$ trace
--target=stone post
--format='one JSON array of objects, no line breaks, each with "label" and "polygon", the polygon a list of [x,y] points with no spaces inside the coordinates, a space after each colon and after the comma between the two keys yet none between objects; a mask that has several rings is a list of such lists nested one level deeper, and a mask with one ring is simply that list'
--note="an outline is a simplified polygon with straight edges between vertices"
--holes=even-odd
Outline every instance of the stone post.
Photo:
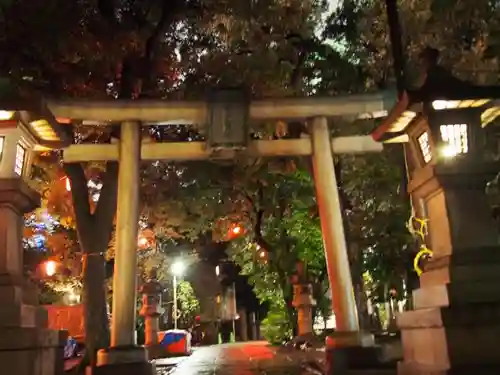
[{"label": "stone post", "polygon": [[397,314],[397,324],[401,331],[404,359],[398,366],[398,374],[439,375],[461,373],[500,374],[500,352],[497,343],[500,332],[500,254],[498,232],[485,191],[486,184],[498,171],[498,166],[477,162],[466,167],[462,165],[460,169],[452,165],[429,165],[414,175],[408,189],[415,203],[422,207],[428,222],[427,246],[433,251],[433,257],[428,262],[420,279],[420,288],[413,292],[413,310]]},{"label": "stone post", "polygon": [[23,234],[23,215],[35,209],[39,203],[39,196],[27,186],[21,178],[1,178],[0,183],[0,362],[2,366],[0,373],[22,375],[46,375],[63,374],[63,350],[67,337],[67,331],[56,331],[47,329],[48,319],[47,312],[43,307],[38,306],[37,295],[33,288],[26,282],[23,273],[23,251],[21,243]]},{"label": "stone post", "polygon": [[294,293],[292,305],[297,309],[298,315],[298,335],[301,336],[307,335],[313,333],[313,329],[312,308],[316,305],[316,301],[314,300],[313,295],[312,286],[309,284],[293,284]]},{"label": "stone post", "polygon": [[103,375],[113,374],[128,375],[154,375],[154,368],[148,361],[146,350],[136,345],[136,321],[137,303],[136,299],[137,291],[137,254],[139,222],[140,154],[140,146],[141,138],[140,134],[141,126],[138,122],[131,121],[122,123],[119,144],[119,164],[116,230],[116,248],[113,283],[113,297],[111,335],[111,348],[98,351],[97,364],[94,374]]},{"label": "stone post", "polygon": [[140,313],[140,315],[144,317],[145,323],[145,345],[149,359],[158,358],[163,354],[158,344],[159,318],[163,312],[163,308],[161,306],[161,299],[162,287],[160,283],[156,281],[156,270],[152,270],[150,277],[150,280],[143,285],[140,292],[142,293],[142,307]]}]

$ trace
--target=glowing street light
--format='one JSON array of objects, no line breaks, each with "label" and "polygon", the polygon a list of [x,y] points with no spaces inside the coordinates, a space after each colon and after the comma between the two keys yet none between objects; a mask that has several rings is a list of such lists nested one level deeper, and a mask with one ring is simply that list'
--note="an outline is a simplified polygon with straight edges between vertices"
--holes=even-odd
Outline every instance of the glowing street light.
[{"label": "glowing street light", "polygon": [[242,230],[242,228],[238,225],[234,227],[233,226],[232,232],[234,235],[238,235],[241,234]]},{"label": "glowing street light", "polygon": [[57,267],[57,263],[55,261],[51,260],[50,260],[45,263],[45,272],[47,276],[51,277],[55,275]]},{"label": "glowing street light", "polygon": [[173,275],[179,277],[183,274],[185,269],[185,265],[180,261],[177,261],[173,263],[171,267],[171,271]]}]

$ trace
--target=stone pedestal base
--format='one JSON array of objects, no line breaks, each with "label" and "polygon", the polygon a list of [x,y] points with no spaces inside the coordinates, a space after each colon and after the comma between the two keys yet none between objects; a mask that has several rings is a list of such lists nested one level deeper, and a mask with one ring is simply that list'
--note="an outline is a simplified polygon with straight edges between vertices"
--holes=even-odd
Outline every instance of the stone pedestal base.
[{"label": "stone pedestal base", "polygon": [[66,331],[56,331],[37,328],[0,328],[0,361],[2,368],[0,372],[3,374],[30,375],[59,375],[64,373],[64,367],[63,350],[67,337]]},{"label": "stone pedestal base", "polygon": [[495,369],[495,373],[500,373],[500,347],[497,342],[500,335],[500,253],[497,247],[484,247],[465,251],[457,250],[450,256],[432,259],[421,278],[422,287],[413,292],[414,310],[397,315],[397,323],[401,331],[404,356],[404,361],[398,366],[400,374],[431,375],[473,373],[490,374],[478,369]]},{"label": "stone pedestal base", "polygon": [[97,362],[97,366],[93,371],[92,375],[156,375],[155,368],[153,364],[148,361],[146,349],[142,347],[134,346],[128,346],[124,347],[116,347],[98,351]]},{"label": "stone pedestal base", "polygon": [[382,355],[382,349],[375,345],[374,336],[370,334],[361,332],[336,332],[326,338],[326,375],[338,375],[347,374],[349,370],[356,369],[372,369],[380,367]]},{"label": "stone pedestal base", "polygon": [[398,316],[398,325],[401,329],[404,354],[404,362],[399,364],[400,374],[427,374],[431,375],[438,374],[459,373],[460,369],[482,368],[483,367],[500,369],[500,348],[497,343],[500,336],[500,303],[485,303],[453,307],[429,308],[406,312]]},{"label": "stone pedestal base", "polygon": [[48,320],[48,314],[45,308],[36,305],[37,301],[36,292],[28,285],[22,285],[24,281],[3,273],[0,277],[0,363],[2,367],[1,373],[21,375],[58,375],[64,373],[64,360],[63,356],[64,348],[68,336],[66,331],[47,330]]}]

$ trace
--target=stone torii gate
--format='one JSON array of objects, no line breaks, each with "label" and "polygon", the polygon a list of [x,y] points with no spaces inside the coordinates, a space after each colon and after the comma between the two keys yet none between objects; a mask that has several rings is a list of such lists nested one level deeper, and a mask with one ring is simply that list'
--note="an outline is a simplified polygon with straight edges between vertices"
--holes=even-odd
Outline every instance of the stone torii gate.
[{"label": "stone torii gate", "polygon": [[[72,145],[64,149],[65,163],[115,160],[119,161],[117,222],[117,246],[113,286],[113,313],[111,329],[111,348],[98,355],[98,373],[118,370],[136,374],[148,372],[146,352],[136,346],[135,330],[136,308],[136,251],[139,211],[139,176],[141,160],[191,160],[230,159],[236,156],[261,157],[312,156],[315,183],[329,277],[333,296],[332,302],[338,330],[344,333],[341,341],[350,345],[360,345],[361,341],[347,253],[338,191],[332,154],[378,152],[383,148],[369,136],[359,136],[331,138],[327,119],[333,117],[356,118],[363,116],[377,117],[385,114],[395,100],[394,93],[383,93],[331,98],[303,98],[257,101],[250,102],[236,91],[216,92],[208,102],[134,101],[54,101],[46,104],[59,122],[81,121],[88,124],[104,126],[121,123],[121,136],[118,144],[91,144]],[[185,124],[206,125],[208,142],[160,143],[141,143],[141,125],[180,125]],[[311,138],[249,141],[248,120],[258,121],[271,120],[307,120]]]}]

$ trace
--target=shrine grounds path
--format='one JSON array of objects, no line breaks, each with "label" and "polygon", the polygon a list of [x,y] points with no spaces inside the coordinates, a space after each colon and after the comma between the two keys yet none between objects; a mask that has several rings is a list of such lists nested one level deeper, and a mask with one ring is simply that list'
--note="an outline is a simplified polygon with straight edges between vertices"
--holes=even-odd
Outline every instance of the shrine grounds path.
[{"label": "shrine grounds path", "polygon": [[[300,358],[292,353],[270,346],[266,341],[253,341],[196,348],[191,356],[158,360],[156,363],[158,375],[320,375],[320,373],[311,372],[301,368]],[[367,371],[352,372],[352,375],[393,375],[393,372]]]}]

